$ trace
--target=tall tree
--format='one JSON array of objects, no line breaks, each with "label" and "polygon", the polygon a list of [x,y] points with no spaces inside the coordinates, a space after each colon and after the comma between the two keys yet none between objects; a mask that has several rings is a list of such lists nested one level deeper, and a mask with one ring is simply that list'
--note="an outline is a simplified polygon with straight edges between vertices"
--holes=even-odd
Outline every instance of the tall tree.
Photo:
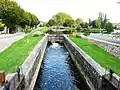
[{"label": "tall tree", "polygon": [[7,0],[0,0],[0,19],[2,19],[3,23],[5,23],[6,26],[11,27],[17,27],[15,26],[19,25],[23,27],[25,27],[25,25],[28,25],[33,26],[39,24],[39,20],[38,19],[35,15],[28,12],[25,12],[15,1]]},{"label": "tall tree", "polygon": [[109,33],[113,32],[113,28],[114,28],[112,24],[113,23],[108,22],[105,27],[105,28],[107,32],[108,33]]},{"label": "tall tree", "polygon": [[49,26],[54,26],[55,25],[55,21],[52,19],[51,18],[48,22]]},{"label": "tall tree", "polygon": [[93,25],[92,24],[92,21],[89,17],[89,26]]},{"label": "tall tree", "polygon": [[70,19],[68,20],[72,20],[72,18],[69,14],[62,12],[60,12],[58,13],[52,17],[56,24],[59,25],[64,25],[62,24],[66,21],[64,20]]},{"label": "tall tree", "polygon": [[63,22],[63,26],[67,27],[71,27],[74,26],[74,20],[70,19],[72,20],[69,19],[66,19],[64,23]]},{"label": "tall tree", "polygon": [[78,17],[75,21],[76,25],[82,24],[83,23],[83,19],[79,18]]},{"label": "tall tree", "polygon": [[96,28],[99,28],[100,30],[101,24],[101,23],[99,19],[96,19],[95,22]]},{"label": "tall tree", "polygon": [[99,14],[98,19],[99,19],[101,24],[101,28],[105,28],[106,24],[107,23],[109,19],[107,19],[107,15],[103,13],[99,12]]}]

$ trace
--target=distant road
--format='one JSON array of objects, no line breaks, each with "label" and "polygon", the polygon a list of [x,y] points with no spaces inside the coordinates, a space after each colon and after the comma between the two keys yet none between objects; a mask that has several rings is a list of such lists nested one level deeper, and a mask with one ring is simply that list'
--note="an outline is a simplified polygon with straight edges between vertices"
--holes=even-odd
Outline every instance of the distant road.
[{"label": "distant road", "polygon": [[10,34],[4,35],[0,35],[0,52],[4,51],[5,49],[9,47],[12,43],[24,37],[25,35],[25,33],[18,33],[14,34]]},{"label": "distant road", "polygon": [[101,40],[108,41],[114,43],[120,44],[120,37],[116,37],[118,38],[114,37],[110,36],[112,35],[103,34],[103,35],[100,33],[92,33],[87,37],[89,37]]}]

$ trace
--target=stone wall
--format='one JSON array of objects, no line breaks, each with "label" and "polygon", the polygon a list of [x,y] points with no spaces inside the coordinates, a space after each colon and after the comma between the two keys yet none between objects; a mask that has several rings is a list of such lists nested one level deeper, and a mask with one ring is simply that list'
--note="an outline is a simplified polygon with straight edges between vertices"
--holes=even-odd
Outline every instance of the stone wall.
[{"label": "stone wall", "polygon": [[39,63],[40,66],[44,55],[44,54],[47,44],[48,40],[46,35],[44,38],[43,36],[43,38],[36,46],[33,51],[33,52],[30,53],[30,54],[21,67],[22,72],[21,73],[25,75],[25,83],[26,89],[24,90],[27,90],[28,89],[30,85],[32,80],[33,80],[33,77],[36,71],[36,69]]},{"label": "stone wall", "polygon": [[87,38],[90,42],[94,43],[99,46],[103,48],[108,52],[116,57],[120,58],[120,44],[117,44],[106,41],[96,39],[92,38],[88,38],[84,36],[81,37]]},{"label": "stone wall", "polygon": [[[109,72],[107,71],[102,67],[94,60],[89,56],[81,49],[75,44],[66,36],[64,36],[64,43],[70,54],[73,60],[84,76],[87,82],[91,89],[92,90],[100,90],[102,88],[102,84],[104,81],[103,82],[102,77],[106,75],[107,74],[109,74]],[[115,73],[114,77],[116,78],[117,82],[119,82],[119,78],[120,79]],[[111,83],[110,81],[109,83]]]},{"label": "stone wall", "polygon": [[90,41],[105,49],[105,50],[116,57],[119,57],[120,59],[120,45],[118,44],[112,43],[105,41],[93,39],[89,39],[89,41]]}]

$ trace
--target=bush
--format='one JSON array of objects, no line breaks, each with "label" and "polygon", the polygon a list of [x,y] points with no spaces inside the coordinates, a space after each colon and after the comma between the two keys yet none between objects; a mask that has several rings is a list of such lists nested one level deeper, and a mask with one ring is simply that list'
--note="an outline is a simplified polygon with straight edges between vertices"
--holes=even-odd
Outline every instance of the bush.
[{"label": "bush", "polygon": [[37,31],[33,33],[32,36],[36,37],[40,37],[38,36],[42,35],[44,34],[39,31]]},{"label": "bush", "polygon": [[73,28],[67,27],[69,28],[65,28],[69,31],[71,31],[71,34],[73,31],[74,33],[76,29],[74,28]]},{"label": "bush", "polygon": [[32,30],[29,28],[31,27],[26,25],[24,30],[22,30],[26,33],[30,33]]},{"label": "bush", "polygon": [[90,28],[89,30],[88,28],[84,30],[83,34],[86,36],[90,35]]},{"label": "bush", "polygon": [[76,29],[78,33],[81,29],[82,31],[82,28],[79,24],[76,28]]},{"label": "bush", "polygon": [[73,32],[72,36],[76,37],[80,37],[80,33]]},{"label": "bush", "polygon": [[51,27],[46,27],[41,29],[40,28],[40,32],[45,33],[47,33],[51,31]]}]

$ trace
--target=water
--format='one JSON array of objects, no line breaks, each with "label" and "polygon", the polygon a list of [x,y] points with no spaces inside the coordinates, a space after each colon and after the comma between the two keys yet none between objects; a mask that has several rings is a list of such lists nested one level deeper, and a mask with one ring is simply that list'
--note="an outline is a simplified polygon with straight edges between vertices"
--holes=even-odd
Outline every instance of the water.
[{"label": "water", "polygon": [[52,44],[47,47],[43,62],[37,79],[36,84],[34,88],[34,90],[90,90],[86,84],[83,78],[76,68],[71,59],[68,52],[64,46],[57,43],[54,43]]}]

